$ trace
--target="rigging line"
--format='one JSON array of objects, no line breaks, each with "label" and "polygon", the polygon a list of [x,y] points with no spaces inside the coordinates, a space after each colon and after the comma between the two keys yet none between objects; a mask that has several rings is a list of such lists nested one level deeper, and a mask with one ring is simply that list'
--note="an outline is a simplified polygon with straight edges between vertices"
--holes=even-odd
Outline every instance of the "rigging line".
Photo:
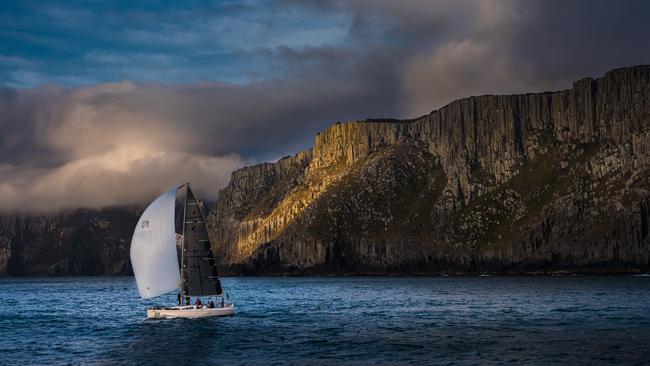
[{"label": "rigging line", "polygon": [[[194,213],[191,220],[186,222],[193,226],[193,234],[192,239],[196,242],[196,236],[198,236],[198,232],[203,221],[199,221],[196,217],[196,213]],[[204,291],[203,275],[200,261],[199,261],[196,268],[198,273],[198,280],[200,289],[200,293],[203,295]],[[195,204],[197,211],[199,208],[198,201],[193,193],[188,187],[188,195],[192,195],[188,201],[188,204],[191,203]],[[201,213],[199,209],[199,214]]]},{"label": "rigging line", "polygon": [[[185,264],[184,266],[185,256],[185,224],[183,224],[182,232],[181,245],[181,282],[180,286],[181,298],[181,303],[185,302],[184,284],[185,284],[184,276],[184,272]],[[185,186],[186,190],[185,195],[185,202],[183,212],[183,223],[186,219],[187,203],[187,191],[189,188],[189,186],[186,182]]]}]

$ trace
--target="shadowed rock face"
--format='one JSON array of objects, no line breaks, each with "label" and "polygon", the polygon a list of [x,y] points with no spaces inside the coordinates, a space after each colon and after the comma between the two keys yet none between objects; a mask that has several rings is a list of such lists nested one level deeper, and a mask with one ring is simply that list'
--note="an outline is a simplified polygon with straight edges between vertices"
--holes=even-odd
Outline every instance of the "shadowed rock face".
[{"label": "shadowed rock face", "polygon": [[[650,243],[648,224],[650,201],[650,65],[610,71],[603,78],[578,80],[570,90],[538,94],[472,97],[456,101],[430,114],[413,120],[371,120],[336,124],[319,134],[312,149],[274,162],[235,171],[208,217],[208,227],[223,273],[280,273],[301,274],[324,273],[469,273],[489,271],[503,273],[537,273],[563,271],[606,272],[650,271]],[[74,210],[51,215],[0,215],[0,275],[130,274],[129,247],[133,229],[142,210],[134,206],[95,210]]]},{"label": "shadowed rock face", "polygon": [[223,268],[230,272],[269,273],[423,273],[497,271],[511,273],[558,271],[647,271],[649,264],[648,214],[650,179],[650,65],[610,71],[603,78],[578,80],[570,90],[537,94],[473,97],[459,100],[418,119],[404,121],[386,120],[337,123],[318,135],[312,149],[270,164],[259,165],[234,171],[230,184],[220,192],[219,200],[209,217],[209,230]]},{"label": "shadowed rock face", "polygon": [[132,273],[129,261],[129,249],[132,233],[142,210],[134,207],[120,207],[98,210],[74,210],[51,215],[0,216],[0,274],[15,275],[98,275],[102,274],[119,275]]}]

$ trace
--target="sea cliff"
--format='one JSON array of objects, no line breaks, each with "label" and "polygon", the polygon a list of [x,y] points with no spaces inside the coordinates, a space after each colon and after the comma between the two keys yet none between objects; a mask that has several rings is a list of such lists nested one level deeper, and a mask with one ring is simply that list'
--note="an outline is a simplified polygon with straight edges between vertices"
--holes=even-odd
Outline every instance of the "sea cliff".
[{"label": "sea cliff", "polygon": [[[521,95],[489,95],[460,99],[424,116],[408,120],[379,119],[336,123],[317,135],[312,148],[272,163],[264,163],[234,171],[229,184],[219,192],[218,199],[208,216],[208,230],[223,274],[319,274],[556,273],[644,272],[650,270],[650,244],[648,216],[650,198],[650,65],[613,70],[598,79],[586,78],[575,82],[569,90]],[[97,210],[73,210],[50,215],[0,215],[0,274],[20,275],[47,274],[129,274],[128,247],[141,207],[120,207]]]},{"label": "sea cliff", "polygon": [[137,206],[131,207],[114,207],[97,210],[84,209],[68,210],[52,214],[20,214],[0,216],[0,275],[119,275],[132,274],[129,259],[129,248],[132,233],[142,209]]},{"label": "sea cliff", "polygon": [[586,78],[575,82],[570,90],[522,95],[486,95],[458,100],[425,116],[410,120],[372,120],[337,123],[317,135],[312,149],[277,161],[234,171],[230,184],[220,191],[218,203],[209,216],[209,230],[222,265],[230,273],[447,273],[488,272],[511,273],[647,271],[650,257],[648,229],[650,134],[650,66],[640,66],[610,71],[598,79]]}]

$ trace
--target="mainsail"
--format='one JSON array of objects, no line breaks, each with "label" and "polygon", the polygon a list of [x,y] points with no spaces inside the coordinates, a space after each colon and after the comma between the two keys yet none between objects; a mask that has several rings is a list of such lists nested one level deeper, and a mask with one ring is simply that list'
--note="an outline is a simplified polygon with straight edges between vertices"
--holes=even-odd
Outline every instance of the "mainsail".
[{"label": "mainsail", "polygon": [[156,297],[181,287],[184,296],[219,295],[223,293],[218,275],[215,260],[211,247],[199,201],[195,197],[188,184],[185,184],[185,203],[179,208],[184,211],[181,217],[183,230],[183,239],[180,271],[177,253],[176,242],[175,217],[177,188],[163,194],[148,206],[142,215],[135,229],[131,244],[130,257],[139,292],[142,298]]},{"label": "mainsail", "polygon": [[133,236],[130,251],[130,257],[139,292],[142,298],[149,298],[161,295],[178,288],[180,281],[179,267],[175,239],[174,213],[177,188],[161,195],[147,207],[137,224]]},{"label": "mainsail", "polygon": [[211,244],[208,236],[205,224],[205,219],[199,203],[187,183],[186,188],[186,194],[185,209],[183,228],[183,242],[181,275],[183,288],[183,292],[185,296],[195,296],[218,295],[222,294],[222,290],[216,266],[216,262],[211,248]]}]

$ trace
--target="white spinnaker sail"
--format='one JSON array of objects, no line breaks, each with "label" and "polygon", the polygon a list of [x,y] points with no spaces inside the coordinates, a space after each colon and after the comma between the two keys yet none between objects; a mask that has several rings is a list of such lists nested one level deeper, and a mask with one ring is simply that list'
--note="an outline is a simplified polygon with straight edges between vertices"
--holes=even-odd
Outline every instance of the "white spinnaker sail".
[{"label": "white spinnaker sail", "polygon": [[161,195],[149,205],[142,215],[134,231],[130,251],[130,257],[139,292],[142,298],[152,298],[169,292],[179,287],[180,279],[180,274],[176,248],[175,226],[174,222],[175,214],[175,201],[177,189],[174,189]]}]

